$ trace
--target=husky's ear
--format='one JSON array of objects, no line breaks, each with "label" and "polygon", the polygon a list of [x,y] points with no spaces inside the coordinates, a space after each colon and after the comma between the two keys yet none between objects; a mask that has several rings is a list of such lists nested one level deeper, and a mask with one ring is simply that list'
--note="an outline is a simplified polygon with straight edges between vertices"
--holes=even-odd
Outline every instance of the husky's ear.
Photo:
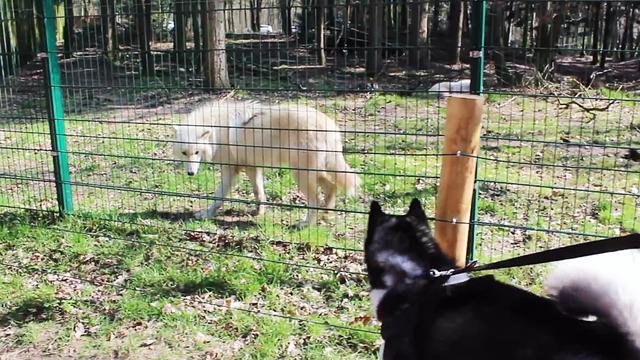
[{"label": "husky's ear", "polygon": [[384,215],[384,213],[380,205],[377,201],[372,201],[370,205],[369,218],[369,227],[371,228],[375,227],[376,224],[379,218]]},{"label": "husky's ear", "polygon": [[372,201],[370,205],[370,210],[369,215],[372,216],[376,217],[384,214],[380,205],[377,201]]},{"label": "husky's ear", "polygon": [[378,223],[380,217],[384,215],[384,213],[380,205],[377,201],[372,201],[370,207],[368,222],[367,231],[367,242],[371,241],[375,229]]},{"label": "husky's ear", "polygon": [[415,198],[411,201],[409,209],[407,213],[407,216],[411,216],[420,221],[425,222],[427,221],[427,217],[423,210],[420,201]]}]

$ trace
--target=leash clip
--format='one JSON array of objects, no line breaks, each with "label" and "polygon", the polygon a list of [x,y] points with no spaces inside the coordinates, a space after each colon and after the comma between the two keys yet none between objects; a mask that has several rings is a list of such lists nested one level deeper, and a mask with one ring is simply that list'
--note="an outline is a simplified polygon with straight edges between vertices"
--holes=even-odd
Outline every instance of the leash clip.
[{"label": "leash clip", "polygon": [[442,271],[435,269],[430,269],[429,271],[429,275],[434,278],[436,278],[444,276],[450,276],[454,274],[455,270],[456,269],[451,269]]}]

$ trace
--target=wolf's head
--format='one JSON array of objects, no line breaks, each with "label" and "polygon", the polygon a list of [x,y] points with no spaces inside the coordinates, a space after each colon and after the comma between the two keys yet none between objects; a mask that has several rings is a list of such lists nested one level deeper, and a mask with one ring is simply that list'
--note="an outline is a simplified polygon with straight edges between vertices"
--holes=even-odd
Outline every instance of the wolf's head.
[{"label": "wolf's head", "polygon": [[174,126],[176,136],[173,149],[175,159],[184,162],[186,171],[189,176],[195,175],[198,171],[201,161],[207,161],[211,160],[215,151],[215,134],[212,128],[186,124]]},{"label": "wolf's head", "polygon": [[406,289],[410,290],[427,281],[426,273],[431,269],[445,270],[453,268],[454,263],[442,253],[433,236],[427,221],[427,217],[417,199],[413,199],[406,215],[389,215],[384,213],[377,202],[372,202],[369,215],[367,234],[365,245],[365,259],[369,281],[372,289],[371,293],[374,310],[384,294],[391,289],[402,291]]}]

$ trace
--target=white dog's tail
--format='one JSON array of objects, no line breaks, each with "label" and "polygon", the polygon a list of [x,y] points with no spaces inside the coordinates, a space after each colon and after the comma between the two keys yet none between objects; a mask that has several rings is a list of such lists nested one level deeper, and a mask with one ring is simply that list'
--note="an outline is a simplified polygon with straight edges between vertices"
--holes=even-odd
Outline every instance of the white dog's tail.
[{"label": "white dog's tail", "polygon": [[579,316],[591,315],[603,318],[616,326],[622,331],[627,334],[640,350],[640,250],[628,250],[560,262],[550,273],[545,283],[545,287],[548,294],[557,300],[561,308],[572,314]]},{"label": "white dog's tail", "polygon": [[356,196],[361,185],[361,180],[358,174],[354,173],[351,167],[346,162],[342,154],[337,153],[336,156],[329,157],[335,159],[328,164],[328,169],[332,170],[329,174],[334,180],[337,186],[345,191],[347,196]]}]

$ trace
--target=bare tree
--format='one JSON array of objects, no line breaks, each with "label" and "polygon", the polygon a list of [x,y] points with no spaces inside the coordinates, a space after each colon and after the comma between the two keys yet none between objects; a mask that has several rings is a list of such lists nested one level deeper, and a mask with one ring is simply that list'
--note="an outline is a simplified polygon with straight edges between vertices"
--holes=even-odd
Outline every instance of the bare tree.
[{"label": "bare tree", "polygon": [[316,38],[317,54],[318,64],[323,66],[326,65],[325,36],[324,37],[325,30],[326,14],[327,0],[315,0],[315,10]]},{"label": "bare tree", "polygon": [[620,53],[619,58],[622,62],[626,59],[626,55],[628,47],[632,44],[628,40],[633,37],[633,19],[632,19],[634,11],[632,4],[628,3],[625,6],[625,19],[624,28],[620,44]]},{"label": "bare tree", "polygon": [[63,43],[64,41],[63,49],[63,53],[65,58],[69,58],[72,56],[72,52],[74,39],[74,19],[73,0],[64,0],[64,22]]},{"label": "bare tree", "polygon": [[260,30],[261,20],[262,4],[262,0],[249,0],[251,23],[252,30],[256,32]]},{"label": "bare tree", "polygon": [[604,69],[608,52],[611,47],[611,40],[615,31],[614,27],[616,24],[616,20],[614,15],[614,11],[615,5],[609,0],[606,4],[606,10],[604,24],[604,31],[602,45],[602,51],[600,57],[599,66]]},{"label": "bare tree", "polygon": [[200,0],[192,0],[191,3],[191,7],[192,27],[193,31],[194,53],[194,66],[197,72],[199,71],[201,64],[202,51],[201,53],[202,45],[201,33],[200,8]]},{"label": "bare tree", "polygon": [[33,0],[16,0],[14,3],[14,15],[16,27],[16,44],[19,62],[22,66],[23,65],[31,61],[36,55],[38,46],[36,37],[33,7]]},{"label": "bare tree", "polygon": [[115,5],[114,0],[102,0],[100,4],[101,23],[102,31],[102,39],[103,51],[107,57],[113,59],[116,55],[118,46],[116,36],[116,22]]},{"label": "bare tree", "polygon": [[592,27],[592,50],[593,48],[592,55],[592,64],[597,64],[599,56],[598,48],[599,44],[600,23],[601,19],[602,3],[603,2],[597,1],[593,3],[591,8],[592,12],[592,18],[593,22]]},{"label": "bare tree", "polygon": [[186,14],[184,0],[174,0],[174,17],[175,21],[174,26],[174,49],[177,53],[177,55],[184,55],[186,48]]},{"label": "bare tree", "polygon": [[537,39],[535,54],[535,62],[538,73],[545,77],[550,74],[550,72],[552,65],[552,56],[551,52],[552,40],[552,3],[544,1],[536,4],[536,16],[538,20],[538,26]]},{"label": "bare tree", "polygon": [[384,25],[383,2],[382,0],[371,0],[369,7],[369,11],[368,18],[369,22],[368,26],[369,34],[369,49],[367,50],[366,65],[366,72],[370,75],[374,75],[380,72],[382,68],[382,42]]},{"label": "bare tree", "polygon": [[207,12],[202,25],[203,30],[205,58],[203,63],[203,67],[206,86],[212,89],[221,89],[230,87],[230,82],[228,74],[225,48],[226,36],[224,6],[224,0],[206,0],[206,7],[203,9]]},{"label": "bare tree", "polygon": [[421,0],[411,1],[409,4],[411,19],[410,29],[408,39],[408,45],[409,49],[408,54],[408,65],[417,69],[427,67],[428,57],[428,50],[427,46],[428,38],[428,2]]},{"label": "bare tree", "polygon": [[291,35],[292,20],[291,16],[292,4],[292,0],[278,0],[280,14],[281,20],[281,24],[283,33],[287,35]]},{"label": "bare tree", "polygon": [[448,34],[453,35],[455,40],[450,43],[451,47],[450,52],[450,64],[456,64],[460,63],[460,57],[462,45],[463,15],[463,5],[462,0],[451,0],[450,7],[450,12],[448,28]]},{"label": "bare tree", "polygon": [[155,72],[154,68],[155,66],[150,44],[152,40],[151,13],[151,0],[136,0],[136,18],[137,36],[141,59],[141,73],[147,76],[152,76]]}]

